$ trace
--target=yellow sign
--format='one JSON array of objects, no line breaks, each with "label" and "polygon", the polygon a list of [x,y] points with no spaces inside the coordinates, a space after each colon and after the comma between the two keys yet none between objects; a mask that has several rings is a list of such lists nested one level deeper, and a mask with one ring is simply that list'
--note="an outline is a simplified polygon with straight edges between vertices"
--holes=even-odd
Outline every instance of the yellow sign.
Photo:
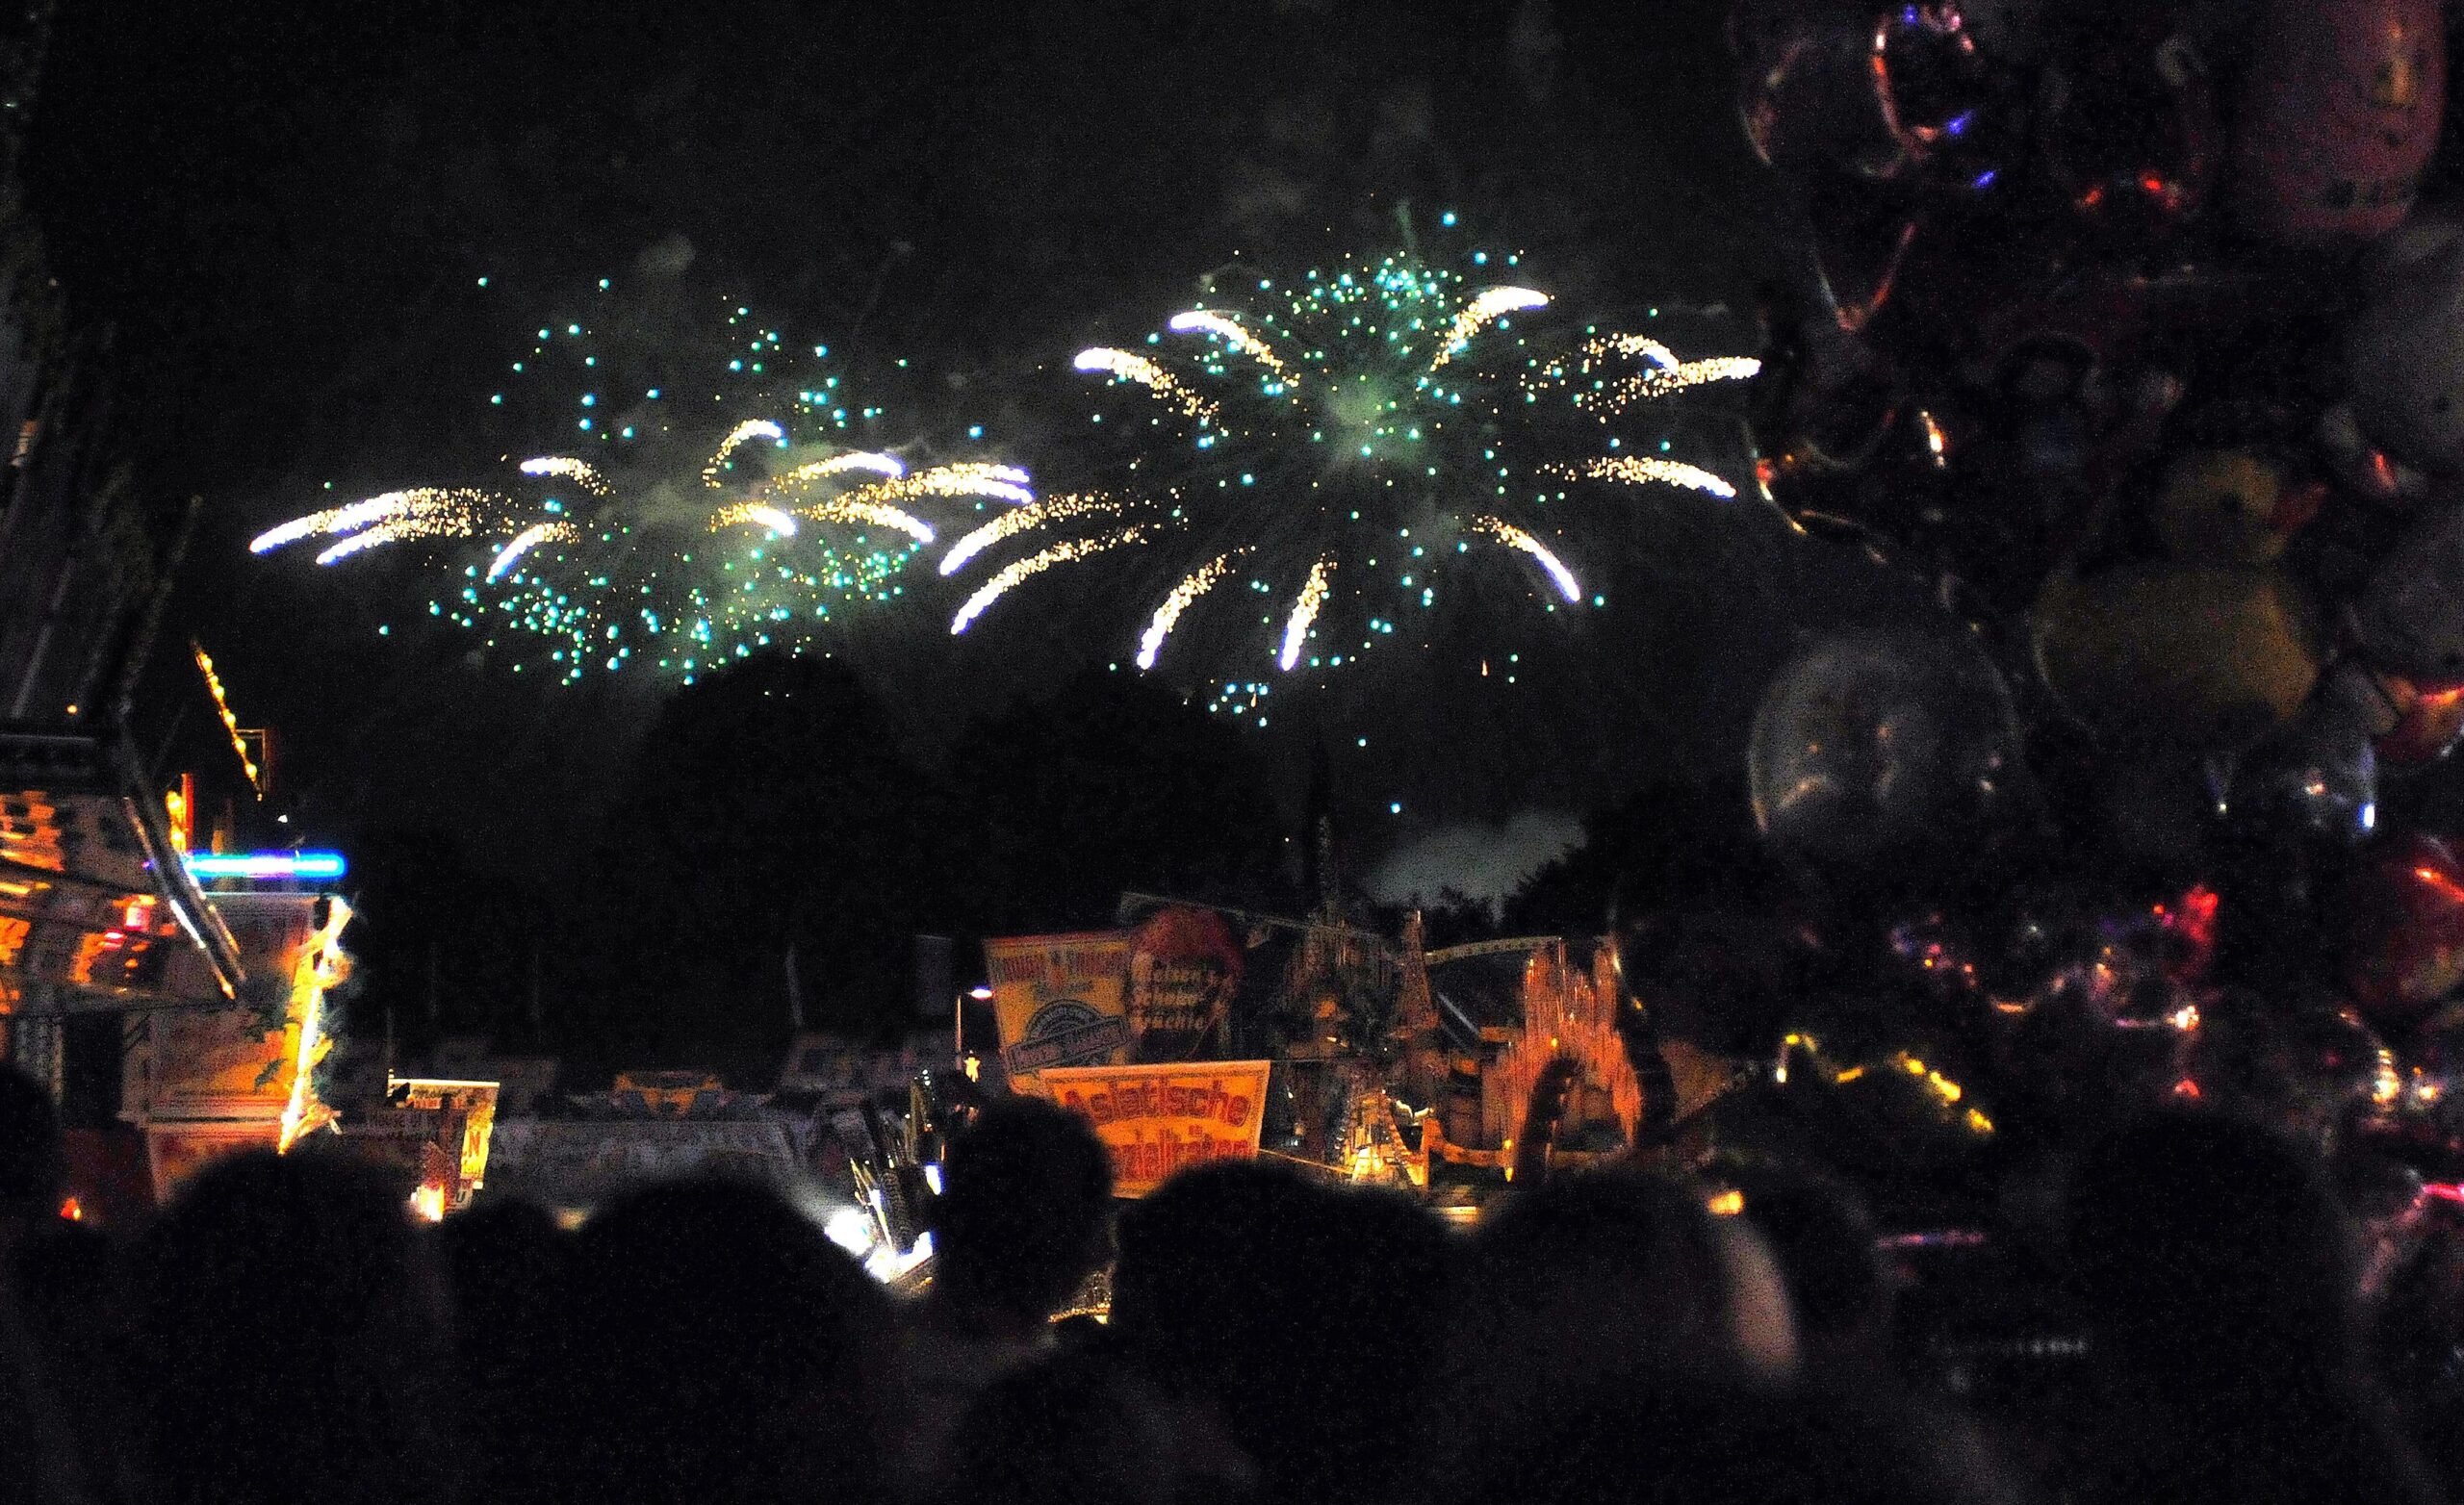
[{"label": "yellow sign", "polygon": [[1203,1061],[1174,1065],[1050,1068],[1041,1073],[1040,1095],[1091,1120],[1113,1156],[1117,1195],[1141,1197],[1181,1169],[1217,1161],[1253,1159],[1259,1147],[1270,1061]]},{"label": "yellow sign", "polygon": [[1014,1091],[1037,1093],[1039,1075],[1049,1069],[1118,1063],[1130,1039],[1125,998],[1130,938],[1119,931],[987,939],[985,949],[1005,1068]]}]

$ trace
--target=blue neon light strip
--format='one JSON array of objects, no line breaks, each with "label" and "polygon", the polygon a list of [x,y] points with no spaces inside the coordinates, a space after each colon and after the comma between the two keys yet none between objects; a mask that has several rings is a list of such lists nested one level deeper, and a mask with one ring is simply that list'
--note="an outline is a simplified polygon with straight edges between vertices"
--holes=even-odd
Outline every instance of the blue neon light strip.
[{"label": "blue neon light strip", "polygon": [[346,873],[346,863],[342,854],[327,852],[270,852],[245,854],[188,854],[185,858],[190,874],[198,879],[243,879],[260,880],[320,880],[340,879]]}]

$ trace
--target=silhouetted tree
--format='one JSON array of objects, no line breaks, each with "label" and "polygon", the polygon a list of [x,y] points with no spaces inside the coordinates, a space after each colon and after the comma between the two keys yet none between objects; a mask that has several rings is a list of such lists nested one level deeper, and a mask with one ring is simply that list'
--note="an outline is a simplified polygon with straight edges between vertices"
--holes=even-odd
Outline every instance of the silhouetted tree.
[{"label": "silhouetted tree", "polygon": [[948,902],[943,805],[886,733],[878,702],[853,673],[833,661],[762,655],[683,687],[657,713],[629,782],[611,809],[597,869],[577,891],[576,960],[591,982],[576,1012],[584,1029],[611,1047],[692,1059],[763,1048],[783,1041],[787,1026],[786,953],[793,944],[810,1021],[864,1032],[891,1028],[903,1017],[911,932],[932,926]]},{"label": "silhouetted tree", "polygon": [[1135,889],[1198,898],[1254,900],[1272,891],[1286,834],[1254,753],[1236,727],[1165,690],[1129,676],[1093,670],[1074,678],[1050,701],[1021,702],[973,725],[957,740],[952,773],[963,809],[969,869],[980,884],[967,913],[988,932],[1108,924],[1121,890]]}]

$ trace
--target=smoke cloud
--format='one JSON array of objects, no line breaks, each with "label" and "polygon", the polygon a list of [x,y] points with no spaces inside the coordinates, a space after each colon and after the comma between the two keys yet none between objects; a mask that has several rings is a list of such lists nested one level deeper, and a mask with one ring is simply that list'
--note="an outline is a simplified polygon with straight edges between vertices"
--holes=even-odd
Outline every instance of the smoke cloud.
[{"label": "smoke cloud", "polygon": [[1442,827],[1399,848],[1370,878],[1372,895],[1383,903],[1430,903],[1448,888],[1493,906],[1509,896],[1531,872],[1565,852],[1581,838],[1581,821],[1572,814],[1526,810],[1500,824],[1473,823]]}]

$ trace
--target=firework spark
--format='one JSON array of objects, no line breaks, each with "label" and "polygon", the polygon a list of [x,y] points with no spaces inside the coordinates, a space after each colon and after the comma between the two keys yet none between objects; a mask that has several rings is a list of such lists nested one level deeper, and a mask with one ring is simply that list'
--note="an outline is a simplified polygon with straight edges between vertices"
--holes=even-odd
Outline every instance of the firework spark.
[{"label": "firework spark", "polygon": [[786,439],[785,430],[776,421],[766,419],[748,419],[738,423],[720,443],[703,468],[702,476],[705,485],[711,489],[722,489],[721,474],[737,449],[754,439],[762,439],[783,444]]},{"label": "firework spark", "polygon": [[1228,572],[1234,554],[1220,554],[1184,577],[1157,609],[1142,639],[1136,662],[1141,671],[1152,670],[1162,647],[1186,610],[1222,579]]},{"label": "firework spark", "polygon": [[1548,472],[1572,478],[1606,481],[1621,485],[1667,484],[1700,492],[1728,500],[1737,495],[1732,484],[1712,472],[1687,463],[1648,456],[1618,455],[1548,468]]},{"label": "firework spark", "polygon": [[509,504],[494,492],[472,488],[421,487],[388,492],[347,505],[311,513],[258,535],[248,546],[251,552],[262,554],[309,538],[360,534],[364,530],[384,530],[384,537],[357,544],[359,549],[385,543],[434,536],[469,536],[485,510]]},{"label": "firework spark", "polygon": [[501,579],[529,549],[544,542],[573,542],[579,536],[570,523],[546,522],[531,524],[517,534],[492,558],[485,578],[492,584]]},{"label": "firework spark", "polygon": [[570,456],[543,456],[522,461],[518,468],[522,474],[536,477],[559,477],[573,480],[594,496],[608,497],[611,489],[605,478],[588,462]]},{"label": "firework spark", "polygon": [[849,497],[806,509],[804,515],[817,522],[858,523],[887,527],[905,533],[921,545],[930,545],[936,541],[936,532],[932,526],[911,513],[888,503]]},{"label": "firework spark", "polygon": [[1294,668],[1305,644],[1310,629],[1326,599],[1336,568],[1336,560],[1330,555],[1321,557],[1313,566],[1296,600],[1286,625],[1278,657],[1278,668],[1287,672]]},{"label": "firework spark", "polygon": [[1203,423],[1214,422],[1218,408],[1150,358],[1109,347],[1094,347],[1080,352],[1072,363],[1079,371],[1107,373],[1116,378],[1144,386],[1178,406],[1187,416]]},{"label": "firework spark", "polygon": [[861,471],[895,479],[908,473],[905,465],[893,456],[861,451],[855,451],[797,466],[779,477],[773,484],[782,489],[808,485],[826,478]]},{"label": "firework spark", "polygon": [[938,573],[945,576],[956,573],[976,555],[1011,538],[1070,519],[1115,515],[1123,510],[1125,503],[1116,498],[1073,494],[1050,497],[1000,516],[962,537],[941,561]]},{"label": "firework spark", "polygon": [[1470,529],[1533,557],[1548,574],[1567,602],[1579,603],[1581,592],[1578,580],[1556,555],[1527,530],[1495,517],[1483,516],[1471,520]]},{"label": "firework spark", "polygon": [[1167,324],[1173,332],[1201,332],[1215,335],[1230,347],[1251,358],[1279,377],[1291,379],[1290,370],[1273,349],[1231,318],[1214,311],[1194,310],[1174,315]]},{"label": "firework spark", "polygon": [[1053,544],[1025,558],[1004,567],[988,583],[969,597],[954,617],[950,630],[953,636],[963,633],[982,613],[1014,586],[1055,566],[1078,562],[1112,549],[1146,541],[1150,531],[1145,524],[1133,524],[1111,534]]},{"label": "firework spark", "polygon": [[1481,329],[1509,313],[1545,307],[1549,301],[1548,295],[1527,289],[1502,286],[1481,292],[1454,317],[1440,347],[1429,363],[1430,372],[1444,368],[1468,347]]}]

